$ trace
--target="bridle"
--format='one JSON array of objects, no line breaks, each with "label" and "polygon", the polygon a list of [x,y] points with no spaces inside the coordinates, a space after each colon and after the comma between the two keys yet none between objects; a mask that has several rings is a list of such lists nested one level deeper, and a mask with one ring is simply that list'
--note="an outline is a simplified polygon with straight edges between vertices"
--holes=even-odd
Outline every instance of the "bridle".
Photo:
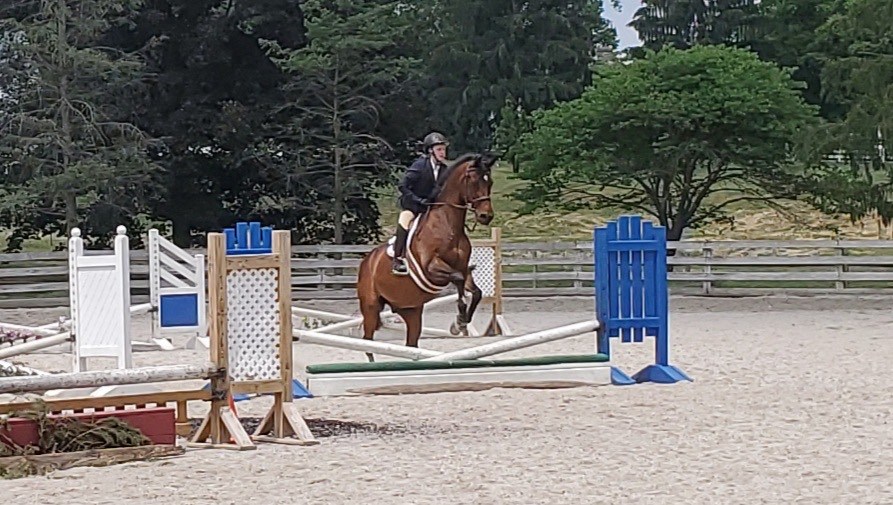
[{"label": "bridle", "polygon": [[[465,203],[464,205],[448,202],[434,202],[428,205],[430,206],[445,205],[459,209],[464,209],[466,212],[466,218],[468,210],[476,211],[477,206],[482,202],[491,200],[491,196],[489,194],[471,199],[468,195],[471,193],[470,185],[471,183],[468,176],[468,172],[467,168],[462,176],[465,183],[465,190],[463,196]],[[467,231],[474,231],[478,222],[474,220],[471,227],[468,227],[467,222],[464,224]]]}]

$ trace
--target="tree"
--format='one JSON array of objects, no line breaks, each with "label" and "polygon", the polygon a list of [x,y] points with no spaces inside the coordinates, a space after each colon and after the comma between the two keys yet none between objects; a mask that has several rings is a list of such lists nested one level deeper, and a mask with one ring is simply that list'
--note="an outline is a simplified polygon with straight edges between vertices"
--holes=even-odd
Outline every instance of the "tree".
[{"label": "tree", "polygon": [[744,50],[718,46],[700,46],[687,50],[665,49],[625,65],[600,66],[596,80],[581,97],[535,114],[533,131],[522,136],[517,152],[521,162],[519,177],[530,183],[514,195],[524,203],[524,213],[555,206],[567,209],[605,207],[654,215],[668,230],[668,239],[677,241],[685,228],[697,227],[723,217],[728,206],[741,201],[792,197],[799,191],[796,174],[787,169],[788,147],[799,130],[815,121],[814,107],[804,104],[790,75]]},{"label": "tree", "polygon": [[637,31],[645,49],[659,50],[666,44],[679,49],[685,49],[701,44],[719,44],[742,45],[756,36],[760,18],[757,14],[760,0],[645,0],[643,5],[636,11],[629,25]]},{"label": "tree", "polygon": [[[760,4],[760,25],[762,29],[759,37],[749,41],[752,49],[765,61],[772,61],[784,68],[793,68],[792,76],[795,80],[804,82],[803,96],[807,103],[819,105],[822,118],[836,121],[845,115],[847,109],[823,90],[822,83],[823,53],[831,47],[820,48],[827,43],[817,39],[816,33],[832,16],[844,12],[846,0],[763,0]],[[838,45],[832,42],[831,46]]]},{"label": "tree", "polygon": [[459,152],[489,148],[506,99],[512,99],[522,111],[530,111],[577,97],[589,80],[596,49],[603,45],[616,47],[616,35],[602,17],[602,0],[538,0],[525,2],[514,0],[438,0],[421,10],[422,26],[432,26],[419,41],[431,50],[426,59],[428,66],[431,112],[434,119],[431,126],[448,134],[455,150]]},{"label": "tree", "polygon": [[136,218],[157,186],[153,176],[156,169],[145,152],[151,139],[130,121],[129,106],[141,92],[139,81],[143,74],[143,64],[135,55],[103,47],[99,41],[112,24],[126,23],[138,1],[92,0],[76,4],[63,0],[20,0],[6,5],[6,17],[0,19],[0,33],[14,34],[7,41],[7,60],[0,70],[9,95],[0,116],[0,182],[0,223],[11,230],[8,250],[19,249],[26,238],[37,238],[49,233],[65,236],[74,227],[81,227],[88,237],[111,237],[117,225],[124,224],[138,233]]},{"label": "tree", "polygon": [[811,201],[823,210],[848,214],[856,220],[874,211],[887,224],[893,221],[893,166],[888,155],[893,149],[893,41],[893,4],[887,0],[849,0],[842,12],[834,14],[817,30],[813,53],[821,64],[821,87],[829,99],[839,104],[845,114],[838,120],[822,125],[806,137],[808,152],[814,155],[809,171],[810,179],[815,185]]},{"label": "tree", "polygon": [[400,2],[387,0],[308,0],[302,4],[308,32],[309,44],[302,48],[277,54],[276,60],[291,80],[284,88],[291,102],[282,107],[273,122],[283,125],[278,136],[283,162],[280,167],[295,198],[286,198],[281,204],[306,207],[321,230],[316,236],[339,244],[378,238],[378,216],[374,190],[392,182],[397,151],[386,139],[381,127],[380,115],[390,98],[400,93],[420,69],[420,61],[402,52],[413,29],[412,18],[400,9]]},{"label": "tree", "polygon": [[300,208],[275,208],[283,190],[269,144],[270,131],[265,123],[271,112],[286,102],[280,88],[288,79],[265,52],[267,42],[290,49],[304,46],[305,40],[302,12],[295,0],[254,0],[250,2],[235,2],[227,0],[144,0],[131,23],[116,26],[105,39],[107,45],[143,55],[149,71],[146,81],[149,91],[133,105],[135,121],[146,131],[165,143],[152,152],[157,163],[164,167],[163,177],[164,193],[152,202],[151,215],[162,222],[160,228],[170,222],[174,242],[182,248],[201,243],[205,232],[231,226],[237,221],[259,220],[284,229],[301,229],[303,215]]}]

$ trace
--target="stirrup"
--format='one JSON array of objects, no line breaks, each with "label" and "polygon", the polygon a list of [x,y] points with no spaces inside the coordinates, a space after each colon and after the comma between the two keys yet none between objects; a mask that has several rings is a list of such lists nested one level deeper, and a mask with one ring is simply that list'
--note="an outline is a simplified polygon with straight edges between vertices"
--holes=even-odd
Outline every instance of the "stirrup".
[{"label": "stirrup", "polygon": [[392,272],[394,275],[403,276],[408,275],[408,270],[404,260],[399,258],[395,258],[392,267]]}]

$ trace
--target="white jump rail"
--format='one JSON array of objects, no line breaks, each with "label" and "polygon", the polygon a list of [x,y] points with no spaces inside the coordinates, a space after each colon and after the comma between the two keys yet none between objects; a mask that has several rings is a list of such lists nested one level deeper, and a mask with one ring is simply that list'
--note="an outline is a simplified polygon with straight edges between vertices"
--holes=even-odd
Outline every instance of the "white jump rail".
[{"label": "white jump rail", "polygon": [[293,330],[300,341],[305,343],[358,351],[414,360],[429,361],[450,361],[469,360],[501,354],[595,331],[599,328],[599,322],[593,319],[556,328],[552,328],[491,343],[447,353],[431,350],[373,341],[352,337],[333,335],[316,331],[302,330]]},{"label": "white jump rail", "polygon": [[492,356],[567,338],[598,330],[600,321],[593,319],[556,328],[552,328],[529,334],[503,340],[479,346],[446,353],[439,353],[439,355],[421,359],[425,361],[447,361],[470,360]]},{"label": "white jump rail", "polygon": [[[322,320],[329,320],[338,322],[312,329],[317,332],[333,332],[348,329],[361,328],[363,318],[359,316],[349,316],[332,312],[296,307],[292,307],[292,313],[294,317],[306,316]],[[385,309],[381,313],[383,327],[397,329],[403,328],[398,316],[389,309]],[[452,295],[447,295],[432,300],[425,304],[426,308],[452,303],[456,303],[456,297]],[[452,333],[446,330],[424,326],[422,334],[426,336],[452,337]]]}]

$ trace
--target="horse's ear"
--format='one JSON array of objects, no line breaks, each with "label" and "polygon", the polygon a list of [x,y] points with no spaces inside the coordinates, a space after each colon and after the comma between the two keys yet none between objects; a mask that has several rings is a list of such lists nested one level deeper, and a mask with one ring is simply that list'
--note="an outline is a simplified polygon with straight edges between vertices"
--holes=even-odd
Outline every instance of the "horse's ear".
[{"label": "horse's ear", "polygon": [[485,152],[481,157],[480,162],[482,166],[489,170],[495,163],[498,159],[498,155],[494,153],[490,152]]}]

